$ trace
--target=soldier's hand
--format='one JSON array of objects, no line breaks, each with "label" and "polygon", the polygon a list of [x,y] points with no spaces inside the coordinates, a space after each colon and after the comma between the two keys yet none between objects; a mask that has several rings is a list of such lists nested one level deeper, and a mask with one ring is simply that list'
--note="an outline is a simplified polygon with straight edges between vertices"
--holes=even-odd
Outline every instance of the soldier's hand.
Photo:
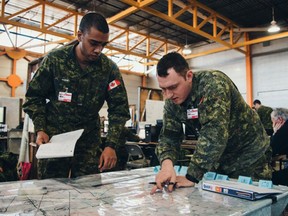
[{"label": "soldier's hand", "polygon": [[105,147],[100,157],[99,161],[99,165],[98,167],[100,171],[101,172],[105,170],[110,169],[114,167],[115,167],[117,161],[117,157],[116,153],[114,149],[110,147]]},{"label": "soldier's hand", "polygon": [[163,191],[163,187],[166,186],[167,186],[169,192],[172,192],[175,184],[176,182],[176,175],[172,161],[169,159],[167,159],[162,162],[161,169],[157,175],[155,179],[156,185],[154,186],[153,187],[150,193],[150,194],[154,194],[158,189]]},{"label": "soldier's hand", "polygon": [[176,185],[175,185],[177,188],[182,187],[191,187],[195,186],[195,183],[189,180],[184,176],[177,176],[176,179]]},{"label": "soldier's hand", "polygon": [[46,143],[50,142],[49,141],[49,136],[43,131],[38,131],[37,133],[36,144],[39,145]]}]

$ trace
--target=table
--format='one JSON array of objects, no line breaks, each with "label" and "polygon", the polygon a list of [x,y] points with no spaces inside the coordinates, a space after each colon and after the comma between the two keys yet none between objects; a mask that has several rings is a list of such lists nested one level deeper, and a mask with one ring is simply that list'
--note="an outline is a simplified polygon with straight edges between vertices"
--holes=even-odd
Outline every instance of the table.
[{"label": "table", "polygon": [[283,193],[277,196],[278,201],[272,204],[272,199],[265,199],[257,201],[250,201],[219,194],[203,190],[197,187],[176,189],[172,194],[165,191],[150,195],[151,185],[147,182],[155,180],[155,175],[153,167],[146,168],[105,173],[85,176],[74,179],[57,179],[35,180],[0,183],[0,215],[36,215],[40,216],[45,215],[49,216],[74,215],[99,215],[103,216],[108,215],[141,215],[150,216],[165,215],[169,216],[182,215],[253,215],[280,215],[288,202],[288,191],[287,187],[283,187]]}]

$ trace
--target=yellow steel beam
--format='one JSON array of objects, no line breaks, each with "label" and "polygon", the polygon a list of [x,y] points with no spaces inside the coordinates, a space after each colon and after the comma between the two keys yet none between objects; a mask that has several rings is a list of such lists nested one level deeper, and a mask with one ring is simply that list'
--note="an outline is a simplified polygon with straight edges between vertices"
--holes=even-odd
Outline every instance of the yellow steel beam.
[{"label": "yellow steel beam", "polygon": [[195,33],[211,40],[217,42],[226,46],[230,48],[232,48],[231,44],[227,43],[227,42],[222,40],[221,38],[215,37],[212,35],[194,27],[193,26],[174,18],[175,17],[170,17],[167,15],[154,9],[150,8],[143,8],[144,11],[160,18],[170,22],[179,26],[182,28],[186,29]]},{"label": "yellow steel beam", "polygon": [[242,42],[240,42],[236,44],[233,45],[233,48],[236,48],[249,45],[260,43],[267,41],[275,40],[276,39],[280,39],[286,37],[288,37],[288,31],[287,31],[285,32],[284,32],[272,35],[261,37],[263,38],[254,39]]},{"label": "yellow steel beam", "polygon": [[0,17],[0,22],[13,25],[16,26],[40,32],[53,35],[59,37],[65,38],[71,40],[75,39],[74,38],[74,36],[71,36],[66,34],[60,33],[51,30],[43,29],[39,28],[41,27],[33,26],[19,22],[18,22],[11,20],[8,19],[4,17]]},{"label": "yellow steel beam", "polygon": [[10,19],[20,14],[30,10],[37,7],[41,5],[41,3],[37,3],[37,4],[32,5],[29,7],[28,7],[25,9],[19,11],[10,15],[6,16],[7,19]]},{"label": "yellow steel beam", "polygon": [[107,22],[110,24],[114,23],[122,19],[127,16],[128,16],[136,11],[140,10],[137,7],[133,6],[131,7],[130,7],[123,11],[113,16],[114,17],[107,18]]},{"label": "yellow steel beam", "polygon": [[[241,47],[262,42],[281,38],[288,37],[288,33],[287,32],[252,40],[238,43],[240,35],[235,39],[233,37],[234,35],[233,28],[240,28],[230,20],[222,16],[204,5],[201,4],[195,0],[188,0],[187,5],[178,0],[168,0],[168,15],[148,7],[150,5],[157,1],[155,0],[139,0],[135,1],[131,0],[120,0],[123,2],[131,6],[124,12],[107,19],[111,26],[119,30],[120,34],[116,37],[121,37],[122,35],[121,31],[126,32],[126,45],[128,44],[128,38],[127,34],[133,33],[143,37],[141,40],[131,47],[127,46],[126,49],[120,49],[116,47],[111,43],[107,48],[117,53],[119,52],[124,54],[137,56],[149,60],[148,64],[153,64],[159,59],[153,56],[162,46],[164,50],[164,54],[168,52],[168,47],[174,47],[171,49],[181,50],[181,48],[178,44],[159,39],[155,37],[151,36],[118,26],[112,23],[129,15],[131,11],[142,10],[148,13],[152,14],[172,23],[225,46],[222,47],[196,54],[192,54],[184,57],[191,58],[201,56],[230,49],[237,49],[241,52],[245,53],[246,52],[238,48]],[[20,22],[16,22],[4,16],[5,12],[5,4],[2,0],[0,22],[20,27],[26,28],[31,30],[53,35],[67,40],[71,40],[75,39],[78,20],[78,16],[83,14],[57,4],[43,0],[34,0],[34,3],[29,8],[37,7],[44,4],[70,13],[67,16],[62,18],[58,21],[47,27],[42,26],[31,26]],[[75,14],[74,35],[63,34],[55,31],[49,30],[50,27],[60,23]],[[179,17],[183,14],[186,10],[193,15],[193,20],[191,17],[191,26],[177,19]],[[202,26],[208,22],[212,24],[215,33],[212,35],[203,31]],[[137,47],[144,44],[141,43],[146,43],[146,48],[142,54],[138,52],[132,52]],[[151,52],[150,41],[151,39],[157,41],[160,45]],[[227,30],[231,39],[227,42],[219,37]],[[28,10],[25,9],[21,12],[17,12],[8,16],[11,18],[14,17]],[[173,14],[173,4],[182,9]],[[204,10],[208,13],[208,17],[200,13]],[[197,18],[204,20],[198,26]],[[220,19],[228,24],[224,25],[217,21]],[[218,28],[222,29],[218,34],[217,30]],[[43,17],[42,19],[42,23],[46,22]],[[211,14],[214,19],[210,18]],[[115,37],[111,40],[116,40]]]},{"label": "yellow steel beam", "polygon": [[46,42],[38,44],[27,46],[22,46],[21,49],[25,49],[37,47],[50,45],[53,44],[60,44],[70,41],[67,39],[61,39],[63,40],[54,41]]},{"label": "yellow steel beam", "polygon": [[[286,37],[288,37],[288,32],[285,32],[281,33],[273,35],[260,38],[251,40],[246,39],[246,41],[237,43],[233,45],[233,48],[237,48],[246,46],[255,44],[260,43],[267,41],[269,41],[279,39]],[[221,47],[213,49],[199,53],[195,54],[191,54],[184,57],[187,59],[189,59],[194,58],[211,54],[224,51],[231,49],[230,48],[223,46],[225,47]]]},{"label": "yellow steel beam", "polygon": [[45,27],[44,28],[44,29],[48,29],[54,26],[55,26],[60,23],[68,19],[73,16],[75,16],[75,14],[71,13],[72,14],[68,14],[55,22]]},{"label": "yellow steel beam", "polygon": [[[36,58],[41,58],[39,57],[43,56],[43,54],[35,53],[37,52],[26,51],[26,55],[29,56]],[[11,49],[11,47],[1,46],[0,45],[0,50],[1,52],[6,50],[8,49],[6,48]]]},{"label": "yellow steel beam", "polygon": [[141,72],[132,71],[123,69],[120,69],[120,71],[121,73],[130,74],[142,77],[143,76],[145,76],[145,73]]},{"label": "yellow steel beam", "polygon": [[[138,7],[132,6],[117,14],[112,17],[108,18],[107,21],[110,24],[114,23],[122,19],[139,10],[139,7],[144,7],[149,5],[155,2],[157,0],[143,0],[145,1],[138,2]],[[125,2],[125,0],[120,0],[123,2]]]},{"label": "yellow steel beam", "polygon": [[[167,0],[167,14],[161,12],[154,9],[150,8],[145,5],[145,7],[141,7],[139,1],[138,3],[132,0],[121,0],[126,3],[134,6],[146,12],[177,25],[211,40],[219,43],[232,49],[232,44],[227,42],[220,37],[226,30],[229,31],[229,29],[235,27],[239,27],[229,19],[219,14],[206,6],[199,3],[195,0],[191,0],[189,5],[181,4],[179,1]],[[183,12],[183,9],[193,14],[193,20],[192,25],[187,24],[177,19]],[[206,32],[201,29],[208,21],[212,23],[213,29],[215,33],[212,35]],[[203,15],[200,17],[204,20],[198,25],[197,21],[197,17],[199,8],[210,14],[208,17]],[[217,19],[222,19],[220,20],[226,22],[226,25],[223,25],[222,29],[219,34],[215,32],[217,24]],[[180,11],[179,10],[174,17],[173,13],[173,4],[177,2],[177,7],[183,7]],[[188,10],[190,4],[194,6],[194,10]],[[240,49],[235,49],[243,53],[246,53]],[[214,21],[211,17],[215,17]],[[234,40],[229,40],[232,41]]]},{"label": "yellow steel beam", "polygon": [[[84,15],[77,12],[66,8],[60,5],[42,0],[34,0],[31,6],[26,9],[20,11],[13,14],[9,15],[9,17],[0,16],[0,22],[28,29],[35,31],[41,32],[44,34],[50,34],[64,39],[71,40],[75,39],[76,33],[76,25],[78,21],[78,15]],[[38,26],[33,26],[19,22],[16,22],[10,19],[30,9],[43,5],[40,7],[42,16],[41,15],[41,20],[37,21],[41,24]],[[68,13],[68,14],[49,26],[45,26],[45,16],[42,14],[45,14],[45,5],[59,9],[64,11]],[[75,14],[75,20],[74,33],[72,36],[67,34],[56,32],[49,28],[56,25],[73,16]],[[157,1],[155,0],[146,0],[137,2],[137,10],[142,7],[145,7]],[[174,43],[168,42],[151,36],[151,39],[154,39],[160,43],[167,43],[171,46],[168,47],[178,47],[178,51],[180,49],[179,45]],[[139,54],[132,52],[132,48],[131,50],[127,46],[125,50],[120,49],[120,53],[122,51],[131,55],[139,56]],[[109,23],[116,20],[120,17],[116,15],[108,19]],[[129,30],[128,33],[134,33],[141,36],[145,35],[138,32]],[[146,57],[150,57],[147,59],[157,59],[152,56],[150,52],[148,52]],[[111,42],[110,47],[113,50],[119,51],[119,48],[115,48]],[[125,29],[113,24],[109,24],[116,28],[123,29],[121,30]],[[122,13],[122,18],[130,13]],[[128,11],[134,11],[134,5]],[[2,5],[2,8],[5,8],[5,5]],[[112,41],[116,39],[113,37]],[[143,40],[144,44],[146,40]],[[125,42],[128,43],[128,40]],[[150,50],[150,47],[147,49]],[[140,44],[136,45],[139,46]],[[127,29],[124,30],[127,31]],[[120,35],[117,36],[120,37]],[[150,44],[147,45],[150,46]],[[125,37],[128,38],[130,37]]]},{"label": "yellow steel beam", "polygon": [[150,57],[144,54],[140,54],[136,52],[131,53],[129,50],[125,50],[115,47],[113,47],[109,45],[107,45],[107,48],[113,50],[117,51],[123,54],[129,55],[133,55],[138,57],[145,58],[155,61],[158,61],[159,59],[154,57]]}]

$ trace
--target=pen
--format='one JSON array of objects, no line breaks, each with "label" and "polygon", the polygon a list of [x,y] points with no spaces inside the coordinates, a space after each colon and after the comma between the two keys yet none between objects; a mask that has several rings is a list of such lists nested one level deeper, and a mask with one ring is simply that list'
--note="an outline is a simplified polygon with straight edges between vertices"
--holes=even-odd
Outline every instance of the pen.
[{"label": "pen", "polygon": [[[164,185],[175,185],[177,183],[171,182],[167,183],[169,182],[165,183],[161,183]],[[149,184],[157,185],[156,184],[158,183],[154,182],[149,182]]]}]

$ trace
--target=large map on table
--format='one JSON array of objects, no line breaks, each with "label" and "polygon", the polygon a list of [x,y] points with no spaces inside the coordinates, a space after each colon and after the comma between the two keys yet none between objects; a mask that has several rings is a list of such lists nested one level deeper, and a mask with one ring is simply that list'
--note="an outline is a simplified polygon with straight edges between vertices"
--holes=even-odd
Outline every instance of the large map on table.
[{"label": "large map on table", "polygon": [[[165,191],[150,195],[151,185],[147,183],[155,180],[155,174],[152,167],[148,168],[126,171],[112,172],[86,176],[75,179],[54,179],[26,181],[10,182],[0,184],[0,215],[21,215],[54,216],[79,215],[83,216],[87,215],[114,216],[123,215],[127,216],[132,215],[143,215],[147,216],[166,215],[239,215],[245,214],[259,212],[263,215],[271,215],[271,200],[266,200],[254,202],[243,200],[206,191],[202,191],[200,187],[196,188],[183,188],[177,189],[172,193]],[[286,199],[278,199],[278,203],[283,207],[288,202],[287,198],[288,194],[286,190]]]}]

